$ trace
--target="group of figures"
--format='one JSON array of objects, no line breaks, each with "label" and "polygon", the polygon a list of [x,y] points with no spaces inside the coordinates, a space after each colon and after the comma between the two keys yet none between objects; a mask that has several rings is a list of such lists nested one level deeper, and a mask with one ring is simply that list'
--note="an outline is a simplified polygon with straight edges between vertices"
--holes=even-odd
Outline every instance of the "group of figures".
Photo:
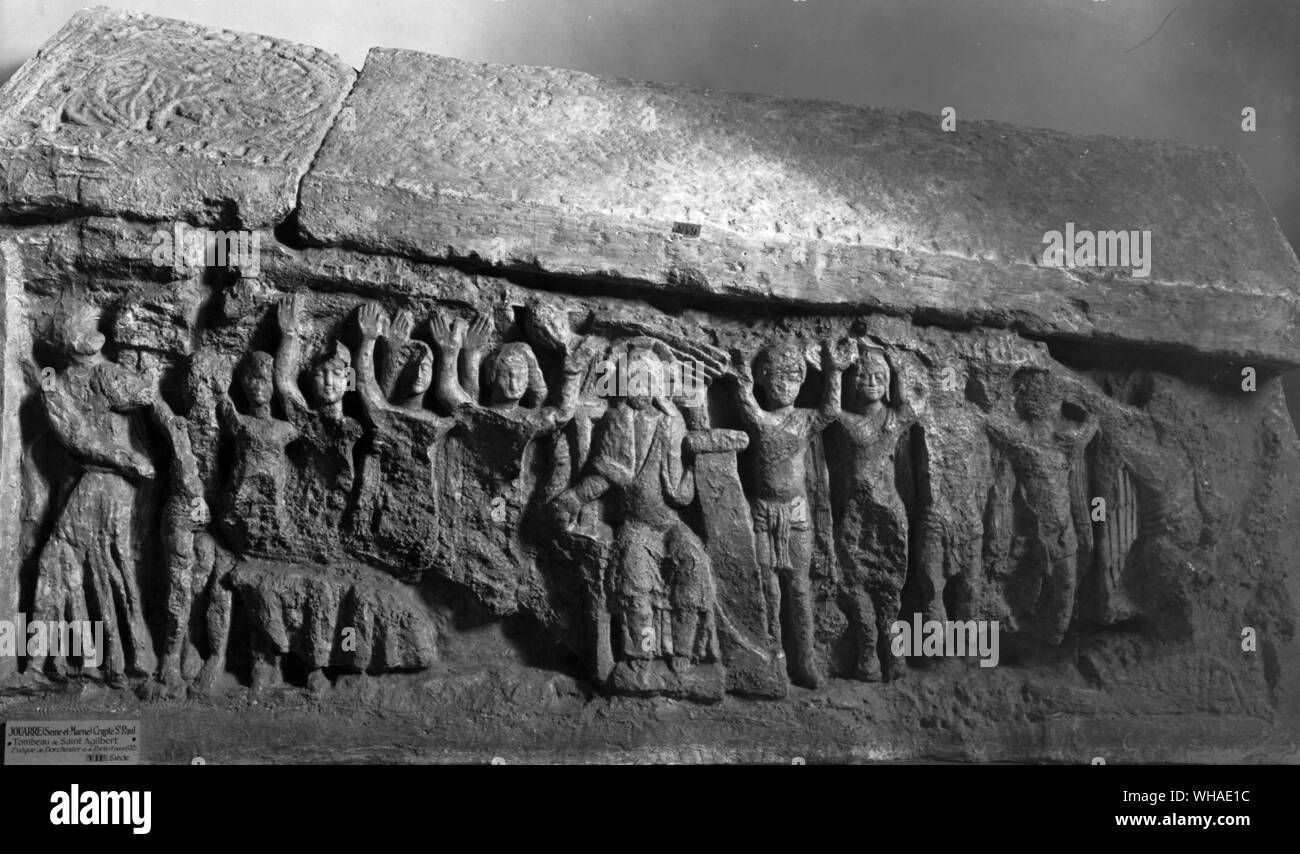
[{"label": "group of figures", "polygon": [[[846,619],[852,663],[839,674],[866,681],[898,678],[905,664],[887,644],[910,573],[922,575],[930,613],[942,613],[951,535],[932,496],[900,493],[900,466],[925,467],[924,459],[899,460],[926,426],[928,388],[924,374],[902,383],[887,351],[866,336],[816,342],[789,340],[728,352],[643,323],[591,320],[579,336],[567,314],[539,302],[528,307],[520,340],[497,342],[492,320],[432,314],[418,339],[414,314],[367,303],[329,325],[337,334],[316,335],[304,297],[287,295],[269,308],[276,346],[248,352],[237,363],[189,360],[179,395],[166,395],[163,367],[146,353],[108,359],[98,311],[82,305],[61,312],[47,343],[59,358],[38,381],[48,430],[74,465],[52,494],[53,519],[40,547],[31,612],[39,619],[104,620],[103,678],[115,684],[147,675],[173,690],[210,691],[224,672],[236,606],[246,608],[255,688],[276,681],[284,654],[303,658],[310,683],[323,687],[325,668],[342,663],[372,672],[428,665],[437,652],[394,652],[426,614],[401,592],[435,578],[453,583],[496,614],[561,612],[552,620],[601,686],[623,692],[721,696],[731,658],[756,657],[780,680],[815,689],[829,676],[812,568],[819,538],[837,568],[832,596]],[[1098,430],[1090,414],[1067,419],[1044,371],[1017,374],[1014,418],[990,409],[983,419],[989,445],[1019,485],[1044,567],[1028,608],[1040,638],[1058,644],[1070,625],[1078,589],[1078,554],[1091,543],[1084,450]],[[154,649],[140,563],[154,558],[167,569],[161,656]],[[375,654],[369,662],[341,655],[337,642],[344,624],[364,611]],[[27,672],[64,679],[67,662],[55,656],[30,660]],[[578,591],[570,600],[545,605],[547,591]],[[320,353],[307,371],[301,367],[306,341]],[[678,379],[685,374],[701,384],[685,393]],[[160,549],[141,548],[151,529]]]}]

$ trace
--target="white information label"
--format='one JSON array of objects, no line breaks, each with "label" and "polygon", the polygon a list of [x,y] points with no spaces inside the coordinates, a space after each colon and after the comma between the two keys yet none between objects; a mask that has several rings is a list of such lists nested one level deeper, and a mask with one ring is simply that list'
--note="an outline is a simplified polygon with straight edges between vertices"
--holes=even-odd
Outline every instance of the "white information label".
[{"label": "white information label", "polygon": [[139,720],[78,720],[68,721],[36,720],[28,721],[10,720],[4,724],[4,765],[135,765],[139,763]]}]

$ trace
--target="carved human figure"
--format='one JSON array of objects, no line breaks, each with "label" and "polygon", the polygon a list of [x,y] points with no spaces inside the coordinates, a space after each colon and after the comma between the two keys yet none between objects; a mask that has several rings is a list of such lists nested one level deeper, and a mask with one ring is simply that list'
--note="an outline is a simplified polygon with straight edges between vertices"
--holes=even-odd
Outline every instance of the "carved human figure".
[{"label": "carved human figure", "polygon": [[[94,602],[93,612],[104,624],[103,676],[112,684],[122,684],[127,674],[151,675],[156,663],[145,621],[137,576],[133,510],[137,483],[153,478],[154,470],[147,456],[133,445],[129,414],[154,404],[156,378],[150,374],[136,374],[102,356],[105,337],[98,329],[99,313],[86,304],[69,307],[58,321],[53,342],[68,361],[66,369],[42,382],[42,397],[51,431],[81,469],[39,558],[39,576],[34,611],[38,620],[87,619],[82,589],[83,572],[89,574]],[[65,661],[40,655],[29,660],[29,672],[42,673],[49,664],[56,679],[65,676]]]},{"label": "carved human figure", "polygon": [[1071,468],[1080,465],[1081,454],[1098,430],[1096,418],[1078,407],[1081,419],[1066,418],[1062,411],[1063,399],[1046,371],[1028,369],[1017,372],[1012,380],[1017,420],[993,410],[987,417],[986,428],[993,443],[1007,456],[1036,528],[1037,538],[1047,562],[1035,600],[1033,625],[1038,635],[1051,644],[1059,644],[1067,631],[1073,612],[1078,579],[1077,566],[1079,540],[1075,529]]},{"label": "carved human figure", "polygon": [[204,529],[211,519],[189,437],[187,419],[173,413],[165,402],[159,400],[152,409],[153,419],[170,452],[169,476],[160,530],[168,576],[167,615],[164,630],[163,656],[158,676],[160,682],[177,692],[184,684],[183,665],[189,664],[197,654],[190,636],[190,625],[196,576],[201,574],[205,579],[213,557],[213,544]]},{"label": "carved human figure", "polygon": [[[767,631],[777,648],[788,647],[791,680],[805,687],[816,688],[822,679],[815,661],[813,603],[809,572],[812,559],[812,540],[805,466],[810,439],[840,416],[842,373],[857,356],[852,349],[825,342],[821,350],[825,385],[819,409],[797,408],[794,404],[807,374],[804,350],[792,341],[766,346],[758,355],[757,384],[770,408],[765,408],[754,395],[755,382],[746,360],[736,370],[742,422],[751,439],[753,494],[751,505],[757,556],[765,587]],[[783,615],[792,631],[783,644],[781,627]]]},{"label": "carved human figure", "polygon": [[[480,403],[478,375],[490,342],[488,319],[480,317],[470,324],[437,316],[432,321],[433,339],[438,350],[439,366],[436,390],[438,401],[463,426],[474,472],[487,494],[487,502],[464,506],[456,525],[461,549],[478,554],[487,564],[500,564],[513,558],[514,536],[484,536],[481,532],[517,532],[533,489],[526,476],[525,456],[532,443],[561,429],[573,416],[582,377],[592,354],[570,334],[565,316],[550,317],[546,323],[531,322],[527,327],[536,339],[558,350],[563,363],[563,379],[557,404],[548,406],[548,386],[532,346],[524,342],[501,343],[487,367],[489,402]],[[464,375],[458,378],[458,363],[464,355]]]},{"label": "carved human figure", "polygon": [[299,430],[291,423],[273,417],[271,408],[275,385],[275,360],[269,353],[254,351],[244,358],[238,371],[238,380],[249,409],[248,415],[240,413],[228,395],[223,392],[217,399],[217,411],[223,430],[235,440],[234,463],[224,491],[224,507],[220,522],[222,531],[238,551],[267,552],[283,544],[288,528],[285,512],[286,447],[299,437]]},{"label": "carved human figure", "polygon": [[[315,402],[310,405],[302,394],[296,381],[299,368],[303,301],[299,295],[281,298],[276,311],[282,340],[274,363],[275,389],[283,404],[287,418],[299,432],[299,440],[306,449],[306,458],[296,471],[297,483],[290,496],[299,514],[299,538],[313,540],[317,551],[324,551],[335,539],[352,496],[355,480],[353,449],[364,430],[358,422],[344,414],[343,402],[352,380],[351,353],[337,341],[321,355],[311,372],[311,387]],[[300,528],[310,520],[310,536]]]},{"label": "carved human figure", "polygon": [[620,361],[618,387],[628,392],[614,400],[596,428],[597,441],[584,476],[552,502],[558,522],[567,527],[583,506],[611,492],[616,531],[607,597],[616,627],[613,655],[621,664],[667,660],[678,673],[691,665],[718,660],[714,581],[710,562],[702,542],[681,517],[678,510],[694,501],[693,472],[682,456],[687,424],[668,394],[665,360],[671,358],[663,344],[643,337],[628,343],[626,360]]},{"label": "carved human figure", "polygon": [[858,362],[851,393],[839,418],[848,447],[843,511],[836,532],[836,546],[842,573],[842,593],[857,648],[857,661],[853,676],[864,681],[879,681],[883,675],[900,676],[905,663],[879,644],[899,614],[901,593],[908,569],[908,519],[895,483],[895,455],[899,439],[912,427],[924,409],[924,397],[892,403],[893,370],[884,352],[860,339]]},{"label": "carved human figure", "polygon": [[[438,547],[434,524],[437,517],[436,462],[441,438],[454,422],[424,407],[424,398],[432,383],[434,360],[429,345],[409,339],[409,314],[401,312],[391,325],[382,307],[371,302],[359,308],[356,322],[360,337],[356,369],[357,387],[371,432],[372,457],[367,461],[355,530],[364,550],[369,549],[390,565],[403,565],[418,575],[436,559]],[[397,354],[386,370],[391,376],[393,401],[381,387],[375,371],[375,347],[377,339],[397,326],[397,339],[388,339],[388,352]]]}]

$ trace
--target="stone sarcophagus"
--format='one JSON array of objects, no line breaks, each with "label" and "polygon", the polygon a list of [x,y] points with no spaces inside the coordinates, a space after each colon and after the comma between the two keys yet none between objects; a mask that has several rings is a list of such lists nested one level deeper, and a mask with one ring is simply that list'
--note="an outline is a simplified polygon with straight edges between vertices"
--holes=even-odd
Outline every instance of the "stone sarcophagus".
[{"label": "stone sarcophagus", "polygon": [[375,48],[359,73],[314,48],[147,16],[82,11],[0,91],[0,349],[0,712],[132,702],[153,732],[153,761],[187,760],[197,720],[210,758],[274,758],[760,761],[946,758],[1129,762],[1292,758],[1300,708],[1296,627],[1300,452],[1278,375],[1300,364],[1300,268],[1238,157],[1223,151],[969,122],[946,132],[937,117],[615,80],[551,69],[500,67]]}]

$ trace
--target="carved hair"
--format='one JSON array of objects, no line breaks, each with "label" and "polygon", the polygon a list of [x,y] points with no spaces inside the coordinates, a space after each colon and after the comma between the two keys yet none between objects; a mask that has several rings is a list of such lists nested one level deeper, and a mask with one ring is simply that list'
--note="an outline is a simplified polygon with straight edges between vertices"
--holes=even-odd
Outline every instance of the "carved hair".
[{"label": "carved hair", "polygon": [[424,360],[428,360],[432,364],[434,358],[432,349],[425,342],[412,340],[405,343],[400,350],[400,362],[402,366],[399,375],[396,389],[399,393],[410,386],[414,381],[419,364]]},{"label": "carved hair", "polygon": [[489,366],[488,373],[489,384],[494,387],[503,377],[508,357],[515,354],[521,355],[525,360],[528,371],[528,384],[525,394],[526,406],[541,406],[548,396],[548,388],[537,359],[531,347],[523,342],[508,342],[500,346]]},{"label": "carved hair", "polygon": [[252,351],[247,354],[242,361],[239,370],[240,379],[251,376],[255,370],[265,371],[269,373],[274,371],[274,357],[269,353],[262,351]]},{"label": "carved hair", "polygon": [[806,366],[804,350],[795,341],[783,341],[766,346],[759,353],[756,360],[755,371],[759,377],[769,377],[773,372],[781,370],[795,370],[802,376],[806,376]]},{"label": "carved hair", "polygon": [[351,366],[351,353],[341,342],[335,341],[332,349],[325,351],[315,366],[315,371],[319,372],[334,367],[338,367],[347,371]]}]

